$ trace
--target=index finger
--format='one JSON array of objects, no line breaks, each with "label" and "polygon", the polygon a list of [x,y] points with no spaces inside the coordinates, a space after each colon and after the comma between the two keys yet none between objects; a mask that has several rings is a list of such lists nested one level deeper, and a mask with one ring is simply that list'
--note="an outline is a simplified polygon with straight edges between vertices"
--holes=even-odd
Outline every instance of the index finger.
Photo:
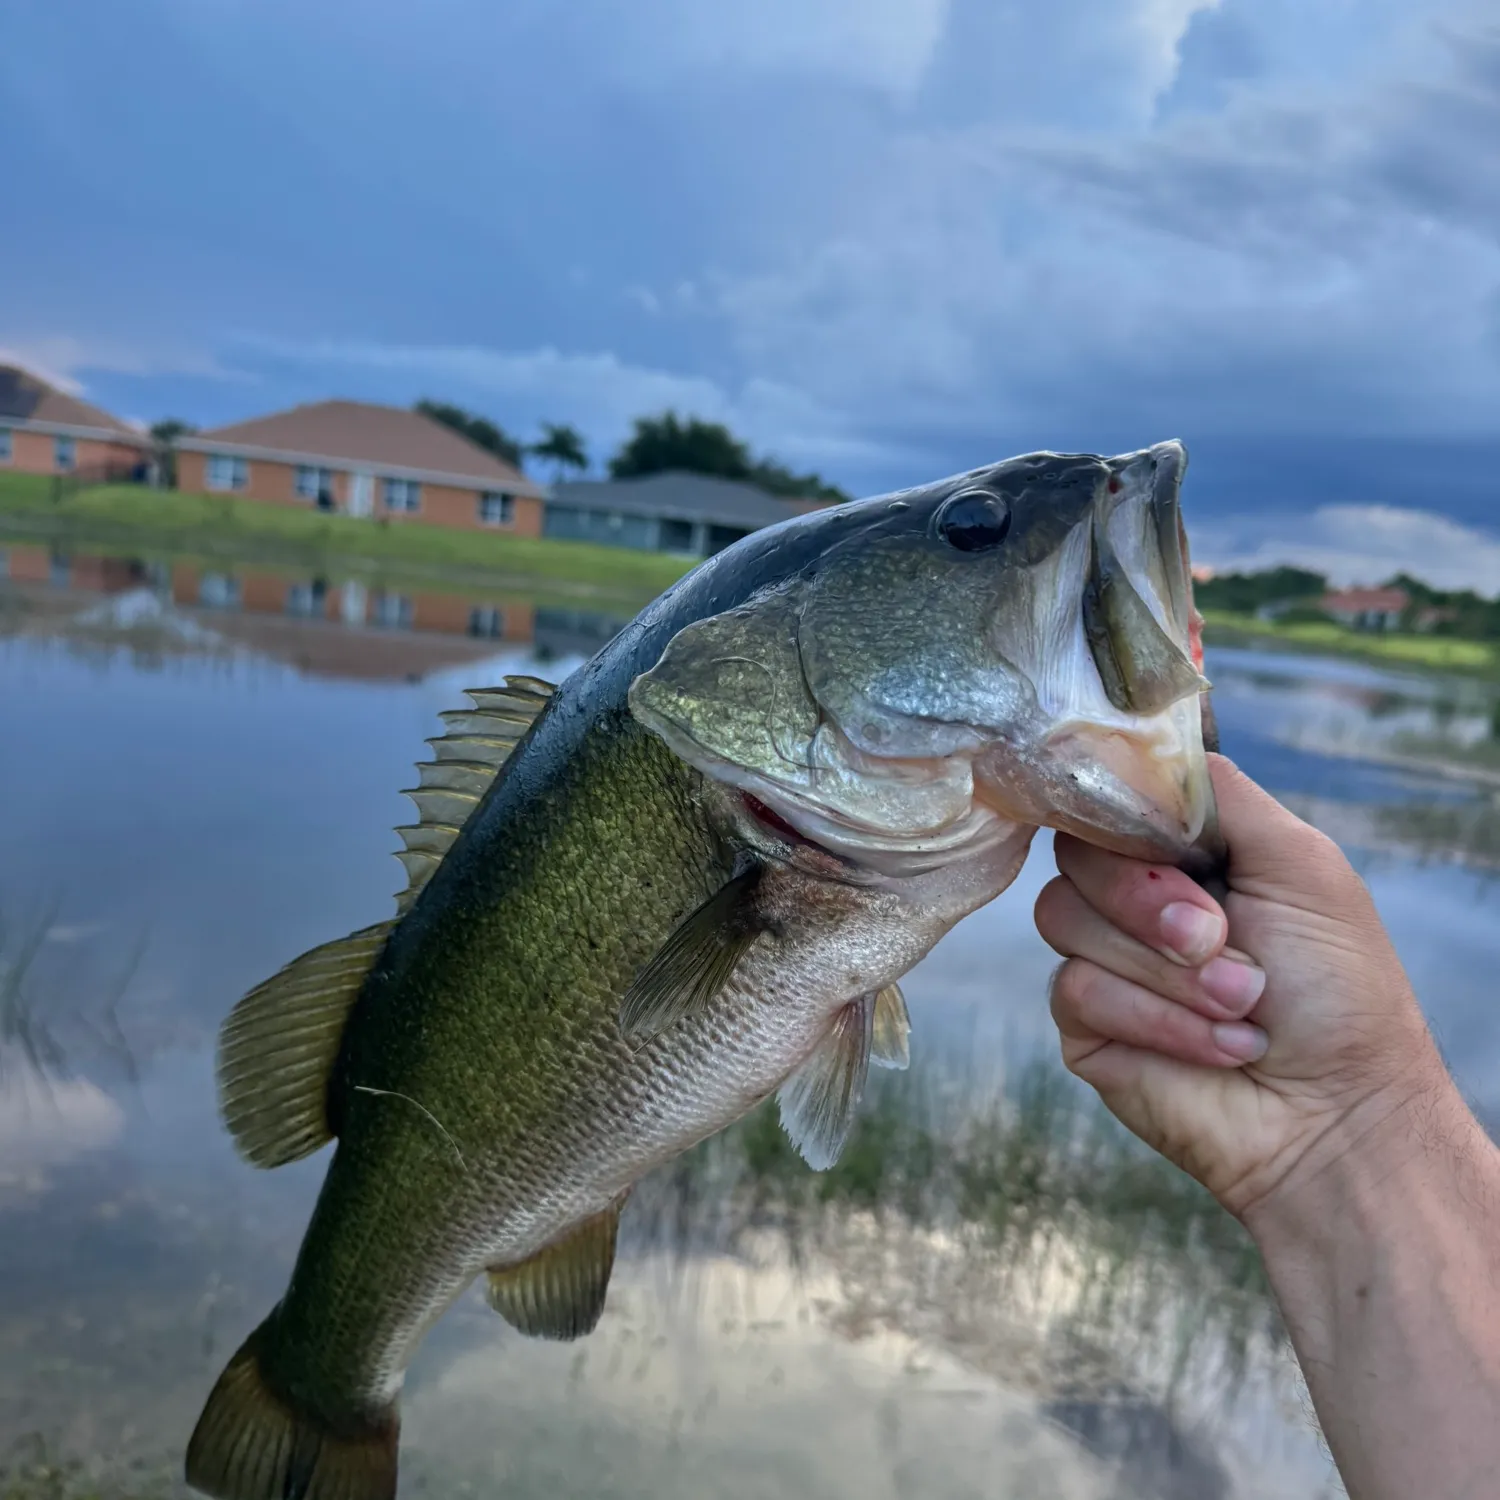
[{"label": "index finger", "polygon": [[1112,925],[1174,961],[1193,966],[1205,964],[1222,950],[1228,933],[1228,921],[1219,903],[1189,876],[1170,865],[1148,863],[1104,850],[1061,832],[1054,838],[1057,869],[1075,886],[1086,901]]}]

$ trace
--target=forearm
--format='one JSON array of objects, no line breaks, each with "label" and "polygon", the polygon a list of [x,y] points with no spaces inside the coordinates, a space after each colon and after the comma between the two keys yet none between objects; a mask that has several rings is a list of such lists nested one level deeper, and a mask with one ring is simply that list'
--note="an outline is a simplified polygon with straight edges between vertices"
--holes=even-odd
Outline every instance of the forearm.
[{"label": "forearm", "polygon": [[1500,1493],[1500,1154],[1449,1086],[1329,1140],[1318,1164],[1246,1219],[1261,1250],[1326,1437],[1352,1500],[1489,1500]]}]

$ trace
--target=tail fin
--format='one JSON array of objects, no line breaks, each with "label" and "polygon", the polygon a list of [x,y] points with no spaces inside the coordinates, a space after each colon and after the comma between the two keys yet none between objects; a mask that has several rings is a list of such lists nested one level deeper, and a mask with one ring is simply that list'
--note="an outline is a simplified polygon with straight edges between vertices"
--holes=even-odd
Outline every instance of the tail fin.
[{"label": "tail fin", "polygon": [[379,1422],[331,1425],[298,1412],[266,1384],[259,1353],[267,1340],[269,1320],[254,1331],[230,1361],[210,1395],[188,1445],[185,1477],[189,1485],[216,1500],[395,1500],[399,1422],[394,1406]]}]

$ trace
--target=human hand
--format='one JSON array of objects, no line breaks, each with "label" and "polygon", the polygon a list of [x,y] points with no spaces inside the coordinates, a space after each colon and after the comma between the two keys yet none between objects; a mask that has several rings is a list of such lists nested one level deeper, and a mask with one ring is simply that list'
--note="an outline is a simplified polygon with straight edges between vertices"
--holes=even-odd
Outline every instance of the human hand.
[{"label": "human hand", "polygon": [[1038,896],[1035,920],[1044,939],[1067,960],[1055,975],[1051,1000],[1066,1063],[1132,1131],[1202,1182],[1242,1220],[1288,1187],[1306,1183],[1339,1154],[1383,1132],[1389,1120],[1458,1098],[1366,888],[1334,843],[1285,809],[1223,757],[1212,756],[1211,770],[1229,857],[1229,893],[1223,908],[1183,872],[1114,855],[1061,834],[1055,839],[1059,875]]}]

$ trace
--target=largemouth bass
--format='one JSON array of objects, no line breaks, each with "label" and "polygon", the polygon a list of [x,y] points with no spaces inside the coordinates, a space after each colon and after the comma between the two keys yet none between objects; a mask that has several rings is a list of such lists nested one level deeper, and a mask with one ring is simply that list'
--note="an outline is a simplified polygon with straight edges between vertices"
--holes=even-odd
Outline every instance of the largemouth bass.
[{"label": "largemouth bass", "polygon": [[236,1353],[209,1398],[187,1451],[187,1481],[220,1500],[383,1500],[396,1492],[399,1384],[424,1331],[480,1275],[496,1312],[524,1334],[567,1339],[589,1332],[604,1308],[620,1210],[635,1181],[778,1093],[784,1127],[813,1168],[830,1165],[847,1135],[870,1064],[905,1065],[910,1021],[897,982],[955,923],[1011,884],[1040,825],[1205,873],[1220,851],[1203,744],[1201,665],[1178,492],[1186,454],[1168,442],[1121,458],[1035,453],[924,487],[807,515],[750,536],[689,573],[560,688],[515,677],[452,714],[414,793],[422,820],[403,832],[411,883],[398,918],[311,951],[243,998],[224,1025],[218,1061],[222,1112],[243,1156],[268,1168],[338,1141],[285,1297]]}]

